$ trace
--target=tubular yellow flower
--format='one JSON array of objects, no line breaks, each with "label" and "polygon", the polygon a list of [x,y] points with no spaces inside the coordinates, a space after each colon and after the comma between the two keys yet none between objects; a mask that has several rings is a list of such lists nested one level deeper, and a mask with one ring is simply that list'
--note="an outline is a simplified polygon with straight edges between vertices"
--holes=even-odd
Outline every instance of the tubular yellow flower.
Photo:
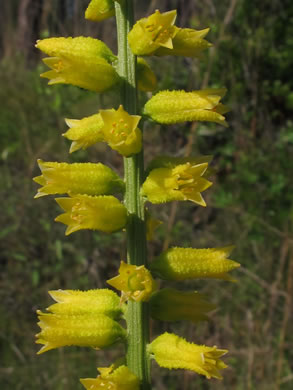
[{"label": "tubular yellow flower", "polygon": [[162,203],[172,201],[180,201],[189,200],[202,206],[206,206],[204,199],[202,197],[201,192],[205,190],[213,184],[202,176],[207,171],[208,163],[198,163],[200,164],[193,163],[191,159],[190,162],[173,166],[170,168],[158,168],[151,170],[142,187],[142,195],[147,197],[148,200],[153,203]]},{"label": "tubular yellow flower", "polygon": [[169,48],[161,47],[155,51],[154,55],[159,56],[173,55],[174,56],[197,57],[201,57],[202,51],[212,46],[213,45],[204,39],[203,39],[207,34],[209,32],[209,28],[202,30],[198,30],[186,28],[176,28],[176,34],[173,39],[173,48]]},{"label": "tubular yellow flower", "polygon": [[92,347],[96,349],[107,347],[119,341],[123,340],[126,335],[125,331],[117,322],[105,315],[90,314],[79,316],[81,315],[69,315],[71,316],[47,313],[42,313],[41,311],[37,311],[39,320],[38,324],[42,331],[35,336],[37,337],[36,344],[45,344],[38,353],[39,354],[59,347],[75,345],[76,346],[85,346]]},{"label": "tubular yellow flower", "polygon": [[139,390],[140,384],[139,379],[131,372],[127,366],[122,365],[115,369],[113,365],[107,368],[97,368],[102,373],[97,378],[93,379],[94,378],[81,379],[80,381],[87,390]]},{"label": "tubular yellow flower", "polygon": [[124,110],[121,104],[117,110],[112,109],[108,110],[100,110],[100,114],[104,123],[104,127],[102,129],[104,135],[104,139],[109,145],[113,149],[117,151],[124,156],[128,157],[133,154],[140,152],[142,145],[142,135],[140,129],[136,128],[141,117],[137,115],[130,115]]},{"label": "tubular yellow flower", "polygon": [[157,288],[156,283],[153,279],[150,273],[144,266],[139,266],[131,265],[124,263],[122,260],[119,269],[119,275],[107,281],[108,284],[121,291],[122,291],[122,296],[121,298],[123,302],[129,299],[133,300],[137,302],[141,302],[148,301],[151,295]]},{"label": "tubular yellow flower", "polygon": [[85,229],[98,230],[109,233],[122,229],[126,225],[127,217],[127,211],[124,205],[119,200],[112,196],[99,196],[93,197],[85,195],[78,195],[66,198],[55,198],[56,201],[65,212],[57,217],[55,221],[60,222],[68,226],[65,234],[68,235],[79,230]]},{"label": "tubular yellow flower", "polygon": [[111,87],[118,82],[119,77],[111,64],[116,58],[108,47],[102,41],[88,37],[65,38],[62,37],[58,38],[50,38],[37,41],[36,47],[51,57],[43,59],[44,63],[52,69],[40,75],[41,77],[48,78],[50,85],[59,83],[70,84],[94,91],[101,92]]},{"label": "tubular yellow flower", "polygon": [[221,279],[229,281],[236,281],[227,273],[230,271],[240,266],[240,264],[227,258],[233,249],[233,245],[227,247],[203,249],[185,248],[181,248],[175,247],[163,252],[151,263],[150,268],[155,275],[163,279],[170,280],[182,280],[198,278],[210,278]]},{"label": "tubular yellow flower", "polygon": [[91,116],[80,119],[82,120],[69,119],[65,119],[66,124],[69,126],[69,130],[63,134],[64,137],[72,141],[73,141],[70,148],[70,153],[71,153],[81,148],[85,149],[95,144],[96,143],[104,141],[104,136],[102,130],[104,123],[102,119],[100,114],[96,114]]},{"label": "tubular yellow flower", "polygon": [[161,14],[160,11],[156,9],[155,13],[146,18],[142,18],[134,25],[132,30],[129,32],[128,37],[129,44],[132,51],[135,55],[151,55],[160,47],[173,48],[172,40],[176,33],[176,28],[174,25],[177,14],[176,10],[169,11]]},{"label": "tubular yellow flower", "polygon": [[184,292],[169,288],[165,288],[153,294],[150,301],[151,312],[152,318],[163,321],[169,321],[188,320],[195,323],[201,321],[208,320],[206,313],[216,308],[216,306],[207,301],[203,295],[196,292]]},{"label": "tubular yellow flower", "polygon": [[85,18],[89,20],[98,22],[107,19],[115,15],[115,9],[114,0],[91,0],[85,12]]},{"label": "tubular yellow flower", "polygon": [[229,351],[215,347],[217,346],[210,347],[203,345],[198,345],[188,342],[184,339],[174,334],[171,334],[166,332],[155,339],[149,346],[149,352],[153,354],[155,359],[160,366],[170,369],[182,369],[191,370],[199,374],[206,376],[208,379],[213,378],[222,379],[219,370],[223,369],[228,366],[219,359]]},{"label": "tubular yellow flower", "polygon": [[116,293],[108,289],[95,289],[93,290],[84,291],[74,290],[61,290],[49,291],[50,295],[57,303],[51,305],[46,309],[53,313],[63,315],[95,315],[104,314],[111,318],[115,319],[119,318],[125,308],[120,305],[120,299]]},{"label": "tubular yellow flower", "polygon": [[156,88],[157,84],[157,80],[155,75],[153,71],[151,69],[149,65],[142,57],[138,57],[137,60],[137,85],[138,89],[145,92],[152,91]]},{"label": "tubular yellow flower", "polygon": [[220,99],[227,93],[225,87],[220,89],[205,89],[191,92],[179,91],[162,91],[153,96],[144,106],[143,114],[149,117],[158,123],[167,124],[171,124],[189,121],[205,121],[218,123],[226,127],[228,126],[224,116],[222,115],[228,111],[228,108],[220,103]]},{"label": "tubular yellow flower", "polygon": [[62,194],[66,193],[75,194],[100,195],[105,194],[111,194],[124,191],[124,183],[112,169],[100,163],[71,163],[45,162],[39,159],[38,164],[41,171],[42,175],[34,178],[33,180],[42,186],[38,191],[35,197],[36,198],[51,194]]}]

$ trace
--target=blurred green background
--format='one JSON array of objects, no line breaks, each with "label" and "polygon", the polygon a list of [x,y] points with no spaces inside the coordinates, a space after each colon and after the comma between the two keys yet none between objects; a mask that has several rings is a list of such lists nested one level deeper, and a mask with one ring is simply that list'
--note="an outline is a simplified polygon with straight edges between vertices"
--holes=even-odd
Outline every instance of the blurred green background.
[{"label": "blurred green background", "polygon": [[[170,372],[153,365],[153,388],[159,390],[227,389],[290,390],[293,383],[293,334],[292,319],[293,265],[292,197],[293,189],[293,109],[293,2],[288,0],[224,0],[220,2],[213,0],[155,0],[137,2],[137,18],[149,14],[158,8],[162,11],[178,8],[177,26],[211,29],[207,39],[215,44],[201,61],[182,58],[153,58],[150,62],[159,80],[159,89],[194,89],[227,86],[228,94],[224,101],[232,108],[227,116],[230,127],[226,129],[214,124],[199,123],[171,126],[145,125],[145,154],[147,162],[163,151],[176,156],[206,154],[214,154],[214,186],[204,194],[209,207],[204,209],[187,202],[150,208],[164,223],[149,246],[150,259],[170,245],[209,247],[236,244],[232,258],[240,262],[243,268],[234,273],[239,283],[204,281],[180,284],[180,288],[195,289],[204,293],[219,307],[211,314],[211,322],[196,326],[185,323],[152,323],[152,334],[156,335],[164,330],[173,331],[193,341],[228,348],[227,363],[223,381],[206,380],[191,372]],[[31,178],[39,174],[35,159],[40,158],[49,161],[101,161],[122,173],[121,158],[104,144],[68,156],[69,143],[60,136],[66,129],[63,117],[80,118],[95,113],[99,108],[117,106],[117,91],[99,95],[68,86],[49,86],[39,75],[44,69],[34,45],[35,39],[51,36],[93,36],[102,39],[116,52],[114,19],[97,24],[83,20],[83,14],[89,0],[9,0],[1,3],[0,24],[0,192],[1,209],[0,218],[0,382],[1,390],[63,390],[82,389],[78,378],[96,376],[96,367],[107,365],[122,354],[122,350],[112,349],[102,352],[80,348],[65,348],[37,356],[34,335],[38,330],[35,311],[48,306],[50,302],[47,291],[53,289],[84,289],[105,287],[105,281],[116,273],[120,259],[125,257],[124,233],[109,235],[84,231],[65,237],[63,226],[52,221],[60,211],[52,198],[32,200],[37,188]]]}]

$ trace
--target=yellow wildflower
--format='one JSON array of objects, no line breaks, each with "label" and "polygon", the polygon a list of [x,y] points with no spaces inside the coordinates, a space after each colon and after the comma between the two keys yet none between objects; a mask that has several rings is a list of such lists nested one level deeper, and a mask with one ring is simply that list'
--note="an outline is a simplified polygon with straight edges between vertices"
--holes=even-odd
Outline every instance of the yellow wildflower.
[{"label": "yellow wildflower", "polygon": [[115,9],[114,0],[91,0],[85,12],[85,18],[89,20],[98,22],[107,19],[111,17],[115,14]]},{"label": "yellow wildflower", "polygon": [[62,194],[66,193],[75,194],[100,195],[104,194],[106,195],[124,191],[124,183],[112,169],[100,163],[71,163],[45,162],[39,159],[38,164],[41,171],[42,175],[35,177],[33,180],[42,186],[38,191],[35,197],[36,198],[51,194]]},{"label": "yellow wildflower", "polygon": [[68,235],[79,230],[85,229],[98,230],[109,233],[122,229],[126,225],[127,217],[127,211],[124,205],[119,200],[112,196],[99,196],[93,197],[85,195],[78,195],[66,198],[55,198],[56,201],[65,212],[57,217],[55,221],[60,222],[68,226],[65,234]]},{"label": "yellow wildflower", "polygon": [[121,104],[117,110],[112,109],[106,110],[100,110],[100,114],[104,123],[104,127],[102,129],[104,135],[104,139],[109,145],[113,149],[117,151],[122,155],[127,157],[140,151],[142,146],[142,135],[140,129],[136,128],[141,117],[137,115],[130,115],[124,110]]},{"label": "yellow wildflower", "polygon": [[173,48],[172,40],[176,33],[176,29],[174,25],[177,14],[176,10],[169,11],[161,14],[160,11],[156,9],[155,13],[146,18],[142,18],[135,24],[130,32],[129,31],[128,38],[129,44],[132,51],[135,55],[151,55],[160,47]]},{"label": "yellow wildflower", "polygon": [[57,303],[51,305],[46,309],[49,311],[56,314],[71,315],[88,315],[90,314],[95,315],[104,314],[114,319],[118,319],[124,309],[124,307],[120,305],[120,300],[117,294],[111,290],[107,289],[94,289],[86,291],[72,290],[61,290],[49,291],[50,295]]},{"label": "yellow wildflower", "polygon": [[142,195],[147,197],[148,200],[153,203],[162,203],[170,201],[178,201],[189,200],[202,206],[206,206],[204,199],[202,197],[201,192],[205,190],[213,184],[202,176],[206,171],[208,166],[208,162],[196,164],[192,161],[176,165],[170,168],[158,168],[151,170],[142,187]]},{"label": "yellow wildflower", "polygon": [[198,345],[188,342],[184,339],[174,334],[171,334],[166,332],[155,339],[149,346],[149,352],[153,354],[155,359],[160,366],[170,369],[182,369],[191,370],[199,374],[206,376],[208,379],[213,378],[222,379],[219,370],[228,367],[219,359],[229,351],[215,347],[217,346],[210,347],[203,345]]},{"label": "yellow wildflower", "polygon": [[126,335],[125,331],[116,321],[105,315],[101,314],[89,313],[85,315],[70,315],[68,316],[59,314],[45,313],[37,311],[39,320],[38,324],[42,331],[35,336],[37,337],[36,344],[45,344],[38,353],[39,354],[55,348],[74,345],[77,346],[85,346],[92,347],[96,349],[107,347],[119,341],[123,340]]},{"label": "yellow wildflower", "polygon": [[85,149],[95,144],[95,143],[104,141],[104,136],[102,130],[104,123],[102,119],[100,114],[96,114],[88,117],[82,118],[81,120],[71,119],[65,119],[66,124],[69,126],[69,130],[63,134],[64,137],[72,141],[73,141],[70,148],[70,153],[71,153],[81,148]]},{"label": "yellow wildflower", "polygon": [[202,51],[212,46],[213,45],[204,39],[203,39],[207,34],[209,32],[209,28],[202,30],[198,30],[186,28],[176,28],[176,34],[172,40],[173,44],[173,48],[161,47],[155,51],[154,55],[159,56],[173,55],[174,56],[197,57],[201,56]]},{"label": "yellow wildflower", "polygon": [[118,82],[119,77],[115,70],[111,64],[116,58],[108,47],[102,41],[88,37],[78,37],[74,38],[70,37],[66,38],[61,37],[59,38],[49,38],[37,41],[36,47],[50,56],[42,61],[52,69],[40,75],[50,80],[48,85],[61,83],[70,84],[94,91],[101,92],[111,87]]},{"label": "yellow wildflower", "polygon": [[123,365],[119,366],[118,368],[114,368],[114,365],[108,367],[98,368],[101,374],[97,378],[93,378],[81,379],[80,381],[87,390],[139,390],[140,386],[139,379],[131,372],[127,366]]},{"label": "yellow wildflower", "polygon": [[151,295],[157,288],[156,284],[151,275],[149,271],[143,266],[130,265],[125,263],[122,260],[119,269],[119,275],[107,281],[108,284],[121,291],[122,291],[122,301],[129,299],[133,300],[137,302],[141,302],[148,301]]},{"label": "yellow wildflower", "polygon": [[216,306],[207,301],[203,295],[196,292],[184,292],[169,288],[165,288],[160,290],[152,295],[150,302],[151,312],[152,318],[163,321],[169,321],[188,320],[194,322],[194,323],[208,319],[206,313],[216,308]]},{"label": "yellow wildflower", "polygon": [[227,247],[203,249],[185,248],[174,247],[163,252],[151,263],[150,268],[155,275],[163,279],[170,280],[182,280],[200,278],[204,279],[209,278],[221,279],[229,281],[235,281],[228,273],[230,271],[240,266],[240,264],[227,258],[234,247],[232,245]]},{"label": "yellow wildflower", "polygon": [[227,127],[228,126],[223,115],[221,115],[229,111],[227,107],[220,103],[220,99],[226,94],[226,88],[220,88],[218,89],[205,89],[191,92],[179,91],[162,91],[153,96],[145,105],[144,108],[143,113],[158,123],[167,124],[171,124],[189,121],[202,121],[215,122]]}]

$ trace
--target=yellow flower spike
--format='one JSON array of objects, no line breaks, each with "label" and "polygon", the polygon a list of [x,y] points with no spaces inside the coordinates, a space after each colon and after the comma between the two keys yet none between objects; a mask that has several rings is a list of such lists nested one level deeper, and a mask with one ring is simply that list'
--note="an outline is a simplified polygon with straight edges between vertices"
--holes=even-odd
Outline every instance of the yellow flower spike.
[{"label": "yellow flower spike", "polygon": [[104,141],[104,136],[102,130],[104,123],[102,119],[100,114],[96,114],[91,116],[80,119],[82,120],[68,119],[66,117],[65,121],[69,128],[66,133],[63,134],[64,137],[72,141],[70,149],[70,153],[80,149],[85,149],[95,144],[96,143]]},{"label": "yellow flower spike", "polygon": [[50,296],[58,303],[50,305],[47,310],[53,313],[63,315],[90,315],[88,314],[96,315],[103,314],[115,319],[119,318],[125,309],[126,308],[120,305],[120,299],[116,293],[108,289],[95,289],[93,290],[84,291],[74,290],[61,290],[49,291]]},{"label": "yellow flower spike", "polygon": [[208,278],[221,279],[229,281],[236,281],[227,273],[230,271],[240,266],[240,264],[232,260],[228,259],[228,257],[234,247],[232,246],[227,247],[203,249],[185,248],[174,247],[163,252],[151,263],[150,268],[155,275],[163,279],[175,281],[199,278],[204,279]]},{"label": "yellow flower spike", "polygon": [[113,149],[117,151],[122,155],[126,157],[137,153],[141,151],[142,145],[142,137],[141,130],[137,128],[138,123],[141,117],[137,115],[130,115],[124,110],[121,104],[117,110],[112,109],[106,110],[100,110],[101,117],[104,123],[104,127],[102,129],[104,135],[104,139],[109,145]]},{"label": "yellow flower spike", "polygon": [[43,175],[38,176],[33,179],[36,183],[40,184],[42,187],[38,189],[38,193],[34,196],[37,198],[47,195],[54,194],[62,194],[66,193],[75,194],[100,195],[104,194],[106,195],[124,191],[124,183],[112,169],[100,163],[71,163],[45,162],[39,159],[38,164]]},{"label": "yellow flower spike", "polygon": [[119,275],[107,281],[107,283],[118,290],[122,291],[122,298],[121,296],[122,303],[128,299],[138,302],[144,302],[149,300],[151,295],[157,288],[156,283],[152,277],[149,271],[143,266],[130,265],[125,263],[126,262],[121,261],[119,271]]},{"label": "yellow flower spike", "polygon": [[222,349],[217,349],[217,346],[210,347],[203,345],[198,345],[186,341],[185,339],[173,334],[166,332],[155,339],[148,347],[149,352],[154,355],[154,358],[160,366],[170,369],[183,369],[190,370],[202,375],[209,379],[211,378],[222,379],[222,377],[219,371],[227,367],[228,366],[219,359],[229,351]]},{"label": "yellow flower spike", "polygon": [[89,20],[99,22],[114,16],[115,12],[115,7],[114,0],[91,0],[85,12],[85,18]]},{"label": "yellow flower spike", "polygon": [[138,57],[137,60],[137,84],[138,88],[140,91],[149,92],[153,91],[157,86],[157,79],[154,73],[151,69],[149,65],[142,57]]},{"label": "yellow flower spike", "polygon": [[159,47],[165,47],[170,49],[173,47],[172,40],[176,33],[176,28],[174,25],[177,14],[176,10],[169,11],[161,14],[160,11],[156,9],[155,13],[146,18],[140,19],[133,27],[128,36],[129,45],[132,51],[136,55],[141,55],[141,56],[153,54]]},{"label": "yellow flower spike", "polygon": [[124,339],[126,335],[126,331],[115,321],[106,315],[91,313],[84,315],[70,315],[68,316],[59,314],[43,313],[41,311],[37,311],[39,320],[38,324],[42,331],[35,336],[37,337],[36,344],[45,344],[38,353],[39,354],[59,347],[75,345],[76,346],[83,346],[92,347],[98,349],[104,348]]},{"label": "yellow flower spike", "polygon": [[201,194],[205,190],[213,184],[202,176],[207,171],[208,163],[201,163],[197,164],[192,162],[185,162],[187,163],[176,165],[170,168],[158,168],[151,170],[144,183],[143,184],[141,192],[151,203],[163,203],[171,201],[180,201],[189,200],[202,206],[207,206]]},{"label": "yellow flower spike", "polygon": [[173,39],[173,49],[161,47],[155,51],[154,55],[159,56],[165,56],[169,55],[176,56],[182,56],[196,58],[201,57],[202,51],[212,46],[213,45],[204,39],[203,39],[207,34],[209,32],[209,28],[202,30],[197,30],[186,28],[176,28],[176,34]]},{"label": "yellow flower spike", "polygon": [[164,321],[173,321],[186,320],[195,323],[202,321],[208,320],[206,313],[216,308],[216,306],[207,301],[203,295],[194,291],[192,292],[183,292],[170,288],[166,288],[160,290],[152,295],[150,302],[151,311],[151,315],[154,319]]},{"label": "yellow flower spike", "polygon": [[119,200],[112,196],[99,196],[93,197],[85,195],[77,195],[66,198],[55,198],[56,201],[65,212],[65,213],[58,216],[55,220],[56,222],[60,222],[68,226],[65,233],[67,235],[82,229],[98,230],[108,233],[117,231],[125,227],[127,219],[127,210],[123,204]]},{"label": "yellow flower spike", "polygon": [[49,85],[61,83],[74,85],[86,89],[98,92],[107,90],[119,81],[119,77],[115,70],[111,64],[116,58],[108,47],[102,41],[88,37],[64,38],[62,37],[58,38],[50,38],[37,41],[36,47],[51,57],[43,59],[43,62],[52,69],[40,75],[50,80]]},{"label": "yellow flower spike", "polygon": [[84,379],[80,379],[80,381],[87,390],[105,390],[103,389],[112,390],[139,390],[140,386],[140,382],[138,378],[131,372],[127,366],[122,365],[115,369],[113,365],[107,368],[97,368],[102,373],[98,377],[94,379],[90,378]]},{"label": "yellow flower spike", "polygon": [[149,117],[155,121],[162,124],[171,124],[189,121],[205,121],[218,123],[226,127],[228,126],[223,114],[229,111],[227,107],[220,103],[220,99],[226,94],[226,88],[221,88],[219,89],[205,89],[191,92],[179,91],[162,91],[153,96],[144,106],[143,114]]}]

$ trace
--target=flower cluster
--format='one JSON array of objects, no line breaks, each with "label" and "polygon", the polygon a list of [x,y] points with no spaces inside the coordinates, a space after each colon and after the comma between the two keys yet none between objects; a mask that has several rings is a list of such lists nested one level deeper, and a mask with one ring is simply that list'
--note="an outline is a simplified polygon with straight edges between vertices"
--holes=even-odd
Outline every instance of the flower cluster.
[{"label": "flower cluster", "polygon": [[[153,319],[161,321],[190,321],[194,323],[209,319],[208,313],[216,307],[197,291],[181,291],[171,288],[159,288],[155,278],[171,281],[193,280],[210,278],[231,281],[235,280],[227,273],[240,266],[228,258],[233,247],[228,247],[202,249],[174,247],[163,252],[151,262],[149,268],[142,262],[131,260],[132,254],[128,247],[128,264],[121,261],[118,274],[106,282],[121,292],[121,298],[111,290],[103,289],[85,291],[65,290],[50,291],[50,295],[57,302],[48,307],[47,312],[37,311],[40,329],[36,342],[43,345],[39,353],[60,347],[73,345],[92,347],[96,349],[106,348],[120,342],[127,343],[132,335],[118,322],[123,319],[128,323],[130,308],[148,305]],[[33,179],[40,185],[36,198],[48,195],[66,195],[55,199],[64,212],[54,220],[67,225],[66,235],[84,229],[98,230],[108,234],[126,228],[129,242],[133,241],[132,232],[137,228],[144,232],[143,242],[131,242],[137,259],[141,249],[145,250],[145,238],[152,239],[154,230],[161,222],[153,218],[144,207],[145,202],[159,204],[174,201],[189,201],[201,206],[207,206],[201,194],[213,184],[209,180],[212,170],[209,166],[212,156],[180,157],[159,156],[152,160],[144,173],[142,165],[133,173],[140,188],[135,189],[121,178],[113,169],[101,163],[74,163],[37,161],[42,174]],[[62,135],[71,142],[70,153],[104,141],[112,149],[124,157],[126,170],[132,169],[142,157],[142,121],[149,120],[164,124],[178,124],[188,121],[210,121],[227,127],[225,116],[228,108],[220,102],[226,92],[225,88],[210,88],[197,91],[159,91],[142,106],[139,115],[125,110],[122,104],[115,108],[101,109],[90,116],[80,119],[65,119],[69,129]],[[119,59],[104,43],[97,39],[81,37],[51,38],[38,41],[36,47],[48,55],[43,61],[52,69],[40,75],[49,79],[49,84],[70,84],[93,91],[102,92],[112,88],[124,88],[126,80],[119,70]],[[128,33],[128,44],[133,56],[174,56],[201,57],[203,51],[212,45],[204,39],[210,29],[199,30],[177,27],[175,23],[177,14],[176,10],[162,13],[157,9],[153,14],[138,21]],[[220,370],[227,366],[219,359],[228,351],[212,346],[196,345],[174,334],[164,333],[156,338],[147,346],[142,346],[144,355],[155,359],[159,365],[166,368],[191,370],[208,378],[221,378]],[[140,372],[131,372],[130,367],[120,363],[99,369],[100,375],[96,378],[80,379],[85,389],[140,390]],[[91,0],[85,13],[86,20],[99,21],[112,17],[125,2],[118,0]],[[154,73],[144,58],[137,57],[137,87],[143,91],[153,91],[158,84]],[[135,207],[129,207],[127,200],[131,191],[136,195]]]}]

